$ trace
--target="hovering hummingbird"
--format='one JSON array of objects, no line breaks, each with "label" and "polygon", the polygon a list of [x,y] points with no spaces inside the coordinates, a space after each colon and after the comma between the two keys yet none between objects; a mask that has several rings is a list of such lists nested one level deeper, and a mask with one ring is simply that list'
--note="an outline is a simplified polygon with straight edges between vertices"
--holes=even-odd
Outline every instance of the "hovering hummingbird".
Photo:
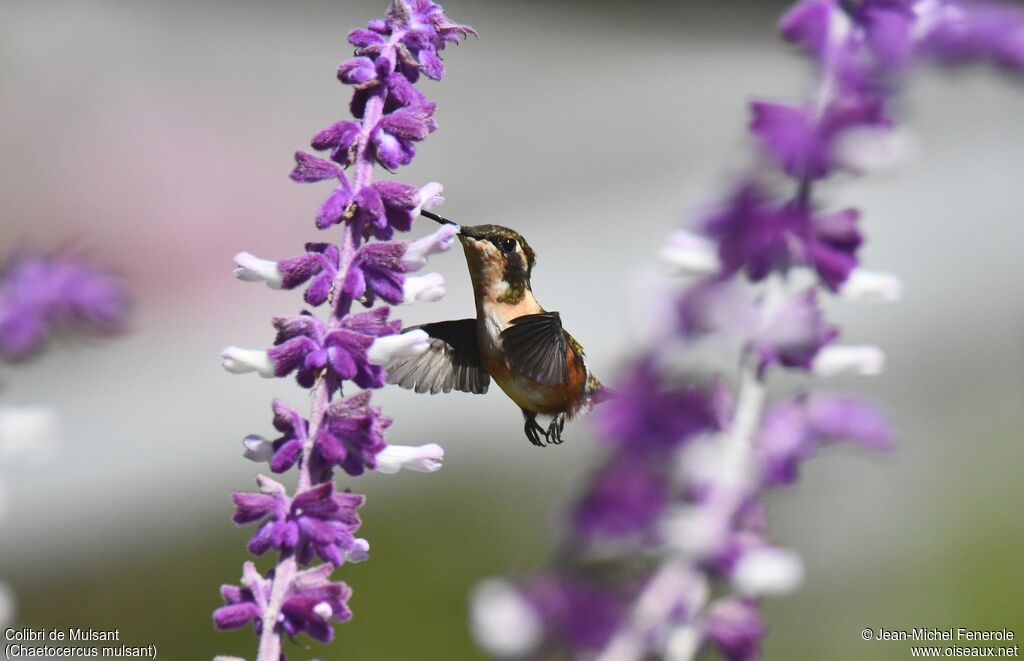
[{"label": "hovering hummingbird", "polygon": [[[429,351],[415,357],[397,359],[387,366],[389,382],[420,393],[436,393],[456,390],[480,394],[487,392],[492,376],[502,390],[521,408],[525,421],[525,434],[532,444],[542,447],[541,434],[548,443],[561,444],[565,421],[601,400],[606,390],[586,366],[583,348],[563,327],[558,313],[544,310],[533,295],[530,280],[536,254],[519,233],[498,225],[462,226],[428,211],[421,214],[439,223],[455,225],[467,259],[476,303],[476,318],[430,323],[405,330],[423,329],[431,338]],[[546,430],[536,420],[538,414],[553,416]]]}]

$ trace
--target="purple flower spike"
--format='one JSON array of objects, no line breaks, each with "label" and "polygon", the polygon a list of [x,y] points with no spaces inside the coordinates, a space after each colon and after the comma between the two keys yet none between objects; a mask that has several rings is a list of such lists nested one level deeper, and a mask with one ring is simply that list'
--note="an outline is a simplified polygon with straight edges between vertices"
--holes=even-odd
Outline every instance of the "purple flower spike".
[{"label": "purple flower spike", "polygon": [[[613,447],[572,508],[554,568],[519,590],[502,581],[485,581],[474,600],[474,634],[482,646],[500,658],[693,659],[715,654],[731,661],[758,660],[766,630],[757,599],[791,593],[805,580],[800,556],[770,540],[765,501],[766,491],[795,482],[805,462],[830,443],[847,442],[878,452],[892,447],[892,432],[879,410],[853,397],[820,392],[774,401],[770,365],[804,370],[818,382],[841,374],[880,374],[886,354],[874,345],[833,344],[839,330],[827,322],[817,302],[825,295],[848,301],[895,302],[902,290],[897,278],[860,266],[860,210],[845,206],[823,208],[821,190],[839,170],[856,177],[882,163],[880,142],[894,143],[895,94],[922,61],[955,64],[983,60],[1018,74],[1024,73],[1024,7],[966,0],[801,0],[783,17],[779,31],[809,59],[817,77],[809,96],[793,103],[755,101],[748,133],[763,155],[730,186],[731,194],[691,232],[677,231],[660,256],[677,281],[661,288],[669,298],[647,309],[676,312],[675,324],[656,324],[653,341],[629,349],[635,355],[609,400],[596,411],[598,428]],[[698,377],[715,389],[694,388],[693,364],[706,370],[729,364],[728,373]]]},{"label": "purple flower spike", "polygon": [[0,269],[0,359],[15,361],[27,359],[42,349],[48,339],[65,329],[80,333],[107,335],[123,331],[127,321],[127,296],[120,281],[105,270],[64,252],[50,256],[32,254],[12,255]]},{"label": "purple flower spike", "polygon": [[[338,67],[337,79],[351,87],[350,118],[332,123],[313,135],[311,147],[323,155],[297,151],[291,179],[300,183],[331,183],[316,215],[316,227],[337,235],[332,239],[306,244],[304,254],[279,261],[262,260],[248,253],[237,253],[235,276],[245,282],[262,282],[275,291],[304,288],[305,302],[321,311],[274,318],[274,345],[266,351],[226,347],[221,364],[232,374],[256,373],[266,378],[295,376],[297,383],[310,390],[311,411],[306,416],[275,399],[273,424],[281,435],[272,441],[255,435],[244,438],[244,457],[268,464],[274,474],[296,469],[298,488],[291,495],[279,482],[260,476],[258,493],[234,493],[236,524],[256,524],[248,549],[257,556],[277,551],[276,565],[264,578],[248,563],[242,586],[224,588],[225,606],[214,613],[217,628],[235,628],[251,621],[260,639],[257,661],[284,661],[283,639],[303,633],[325,643],[335,636],[331,623],[350,619],[348,586],[327,580],[335,566],[367,559],[369,544],[356,536],[363,496],[335,488],[336,467],[355,477],[368,469],[392,474],[404,469],[430,473],[440,468],[444,450],[436,444],[388,447],[383,434],[392,421],[370,404],[370,389],[385,385],[385,366],[398,358],[415,358],[430,349],[429,335],[420,329],[401,334],[402,322],[389,319],[390,305],[436,300],[445,294],[440,274],[405,277],[423,266],[428,256],[452,247],[455,227],[446,227],[412,244],[393,240],[395,233],[409,231],[422,208],[439,205],[442,186],[434,181],[421,187],[394,180],[374,181],[378,163],[391,170],[410,163],[419,144],[435,131],[435,104],[413,85],[422,73],[436,80],[445,74],[439,51],[474,31],[448,20],[438,4],[424,0],[392,0],[388,15],[348,34],[357,52]],[[373,309],[353,314],[355,301]],[[318,559],[325,564],[302,571]]]}]

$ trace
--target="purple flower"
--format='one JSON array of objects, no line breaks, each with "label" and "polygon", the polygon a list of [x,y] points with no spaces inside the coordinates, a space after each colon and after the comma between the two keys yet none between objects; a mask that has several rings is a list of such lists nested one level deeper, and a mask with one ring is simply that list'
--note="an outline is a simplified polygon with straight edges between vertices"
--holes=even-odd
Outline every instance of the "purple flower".
[{"label": "purple flower", "polygon": [[410,106],[398,109],[382,117],[371,133],[371,140],[379,163],[386,168],[393,171],[411,162],[416,152],[414,143],[425,139],[429,133],[437,129],[433,117],[436,104],[426,103],[418,106]]},{"label": "purple flower", "polygon": [[[354,159],[353,149],[359,136],[362,128],[360,123],[356,121],[345,120],[334,123],[315,134],[311,141],[311,146],[317,150],[331,150],[331,160],[343,165],[350,165]],[[296,172],[293,172],[292,179],[302,182],[311,181],[302,175],[296,180]],[[295,160],[299,161],[301,152],[297,152]]]},{"label": "purple flower", "polygon": [[404,297],[403,290],[405,268],[402,261],[406,248],[405,244],[400,242],[387,242],[366,244],[359,249],[347,273],[343,289],[345,295],[352,299],[359,300],[368,307],[374,305],[378,297],[393,305],[401,303]]},{"label": "purple flower", "polygon": [[274,324],[278,332],[274,347],[267,352],[274,365],[276,376],[282,377],[295,372],[299,384],[307,388],[313,387],[318,375],[326,369],[332,382],[336,384],[349,379],[364,388],[374,388],[383,386],[385,375],[383,368],[369,363],[366,353],[375,338],[398,333],[401,328],[400,322],[387,322],[388,308],[379,308],[369,312],[346,316],[334,330],[328,330],[320,320],[308,314],[275,318]]},{"label": "purple flower", "polygon": [[813,456],[820,445],[827,442],[850,441],[874,450],[889,449],[891,442],[891,433],[885,420],[876,409],[854,398],[830,395],[803,396],[777,405],[767,412],[755,442],[756,451],[765,487],[792,483],[797,479],[800,464]]},{"label": "purple flower", "polygon": [[636,452],[665,450],[676,447],[697,434],[718,429],[718,420],[712,399],[706,391],[691,384],[671,382],[666,376],[659,375],[651,362],[645,362],[638,366],[620,383],[606,403],[597,412],[599,425],[605,437],[621,449]]},{"label": "purple flower", "polygon": [[386,446],[383,434],[393,421],[381,415],[380,409],[370,406],[371,392],[365,391],[334,403],[329,407],[319,429],[315,440],[318,454],[328,466],[339,466],[349,474],[354,476],[362,474],[364,469],[376,469],[376,457]]},{"label": "purple flower", "polygon": [[331,288],[338,274],[339,262],[339,252],[337,246],[324,243],[307,243],[305,247],[307,252],[303,255],[278,262],[278,269],[282,275],[282,288],[291,290],[311,281],[304,295],[305,302],[317,307],[327,301],[331,293]]},{"label": "purple flower", "polygon": [[705,626],[705,638],[714,645],[728,661],[753,661],[760,658],[760,643],[765,634],[765,629],[755,601],[747,599],[723,599],[715,602],[709,609]]},{"label": "purple flower", "polygon": [[[328,581],[333,565],[322,565],[312,569],[296,573],[291,579],[280,607],[279,625],[290,637],[305,632],[318,641],[327,642],[333,639],[334,632],[329,622],[333,620],[344,622],[352,618],[348,606],[351,590],[345,583]],[[275,576],[272,571],[266,578],[262,577],[251,562],[245,562],[241,586],[223,585],[220,591],[226,605],[214,612],[214,622],[217,629],[224,630],[239,628],[251,621],[258,636],[263,632],[263,612],[268,608]]]},{"label": "purple flower", "polygon": [[124,329],[127,319],[127,297],[121,282],[107,271],[66,253],[48,256],[36,254],[12,255],[0,270],[0,358],[12,361],[24,360],[39,351],[50,337],[63,330],[70,330],[79,333],[114,334]]},{"label": "purple flower", "polygon": [[274,414],[273,425],[282,435],[274,441],[269,441],[259,436],[250,436],[245,439],[246,456],[255,461],[268,461],[271,469],[274,473],[281,473],[294,466],[299,457],[308,438],[308,422],[295,410],[279,400],[275,399],[272,404]]},{"label": "purple flower", "polygon": [[647,533],[663,511],[669,500],[669,479],[665,465],[621,451],[609,459],[593,479],[586,494],[576,507],[573,516],[573,525],[577,534],[586,538],[628,538]]},{"label": "purple flower", "polygon": [[262,614],[269,602],[272,584],[271,579],[262,577],[251,562],[244,563],[241,586],[227,585],[221,586],[221,595],[226,604],[214,612],[214,622],[217,629],[226,630],[239,628],[251,621],[258,635],[262,629]]},{"label": "purple flower", "polygon": [[249,542],[249,549],[255,556],[264,555],[271,547],[282,552],[295,553],[300,564],[309,564],[314,554],[338,567],[348,558],[357,561],[365,559],[368,547],[363,540],[357,540],[353,535],[361,523],[356,511],[364,502],[364,496],[348,493],[335,493],[332,481],[319,484],[290,498],[282,485],[261,475],[257,480],[262,493],[234,493],[233,498],[236,505],[235,523],[241,525],[263,521]]}]

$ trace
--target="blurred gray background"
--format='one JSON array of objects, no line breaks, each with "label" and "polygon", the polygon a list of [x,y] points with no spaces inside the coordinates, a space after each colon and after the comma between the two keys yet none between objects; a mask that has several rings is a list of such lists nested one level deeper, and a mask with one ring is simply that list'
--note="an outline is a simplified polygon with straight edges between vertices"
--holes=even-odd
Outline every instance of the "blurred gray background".
[{"label": "blurred gray background", "polygon": [[[157,644],[163,659],[199,659],[226,652],[251,657],[256,646],[250,632],[213,633],[210,617],[220,583],[237,581],[249,532],[232,527],[229,492],[249,488],[257,467],[238,456],[243,435],[271,431],[269,400],[278,395],[303,408],[303,394],[294,383],[228,375],[218,365],[223,345],[265,347],[272,339],[270,316],[297,312],[302,299],[233,280],[231,256],[241,249],[269,258],[291,257],[318,234],[311,221],[326,189],[290,183],[291,156],[317,129],[347,114],[346,90],[334,80],[335,65],[348,56],[347,31],[383,13],[387,2],[75,2],[0,2],[0,138],[3,253],[21,244],[55,248],[73,239],[125,274],[136,299],[133,330],[116,341],[59,346],[37,363],[2,374],[5,404],[52,403],[63,413],[66,444],[52,463],[2,466],[9,510],[0,524],[0,575],[17,590],[19,626],[120,628],[128,644]],[[768,659],[901,659],[910,655],[907,644],[859,641],[863,627],[1009,627],[1024,635],[1022,485],[1024,217],[1024,86],[981,68],[919,76],[900,106],[918,144],[917,157],[894,174],[829,184],[828,201],[864,207],[868,266],[898,273],[906,283],[905,301],[890,307],[832,306],[848,342],[882,345],[890,361],[883,377],[840,383],[879,401],[897,422],[898,448],[882,458],[837,448],[808,465],[798,486],[771,499],[774,539],[803,553],[809,571],[805,590],[768,605]],[[448,78],[427,86],[440,127],[400,177],[409,183],[443,182],[448,200],[443,212],[464,223],[493,222],[519,228],[539,253],[534,290],[586,346],[593,367],[609,381],[639,332],[628,316],[664,236],[724,189],[729,174],[750,161],[744,130],[750,98],[796,99],[806,91],[809,71],[773,32],[784,3],[560,3],[451,0],[444,5],[454,19],[475,26],[482,36],[447,52]],[[377,399],[394,418],[393,443],[441,442],[448,453],[441,473],[362,477],[342,484],[369,493],[362,530],[373,546],[371,562],[338,572],[355,587],[355,621],[338,629],[339,642],[325,649],[290,648],[298,659],[478,659],[465,627],[465,592],[481,576],[529,570],[544,563],[559,513],[594,464],[598,449],[586,421],[571,424],[566,445],[539,451],[524,440],[518,410],[496,389],[483,398],[459,394],[430,398],[388,388]],[[402,310],[409,323],[467,316],[473,305],[462,256],[457,251],[431,261],[449,280],[446,300]]]}]

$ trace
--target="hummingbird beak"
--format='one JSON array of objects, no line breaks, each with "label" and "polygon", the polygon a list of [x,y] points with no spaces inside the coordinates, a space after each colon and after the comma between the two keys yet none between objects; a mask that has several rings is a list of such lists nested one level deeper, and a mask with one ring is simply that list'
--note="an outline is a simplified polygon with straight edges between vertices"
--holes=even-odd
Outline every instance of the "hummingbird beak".
[{"label": "hummingbird beak", "polygon": [[433,213],[427,210],[421,210],[420,214],[425,217],[443,225],[452,225],[459,229],[460,234],[462,229],[458,224],[453,221]]}]

